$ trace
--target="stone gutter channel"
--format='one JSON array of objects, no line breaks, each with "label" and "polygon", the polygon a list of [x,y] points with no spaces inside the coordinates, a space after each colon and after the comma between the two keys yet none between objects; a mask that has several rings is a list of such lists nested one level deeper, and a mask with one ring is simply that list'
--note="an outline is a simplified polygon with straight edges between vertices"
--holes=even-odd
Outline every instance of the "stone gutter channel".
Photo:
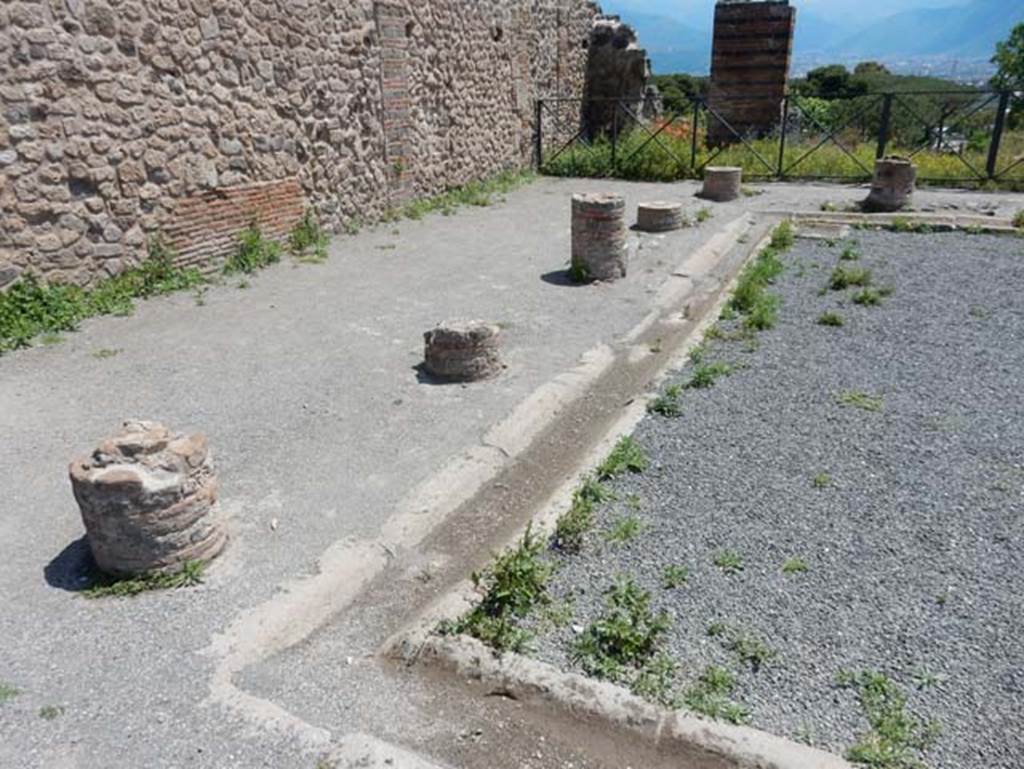
[{"label": "stone gutter channel", "polygon": [[[892,226],[892,217],[820,213],[778,212],[736,218],[680,263],[653,298],[646,318],[612,345],[598,346],[582,357],[580,364],[538,389],[479,443],[412,492],[376,540],[339,542],[324,554],[319,575],[298,582],[234,624],[207,651],[220,661],[211,684],[210,701],[227,706],[263,727],[272,727],[299,739],[307,750],[330,751],[333,765],[395,765],[383,755],[403,757],[402,766],[433,766],[420,758],[362,735],[335,735],[242,688],[243,672],[306,640],[334,620],[376,628],[368,642],[376,649],[375,660],[385,670],[411,669],[426,677],[452,679],[458,686],[483,683],[489,691],[588,723],[594,731],[610,731],[636,744],[637,755],[649,755],[652,746],[671,755],[670,765],[712,769],[849,769],[849,763],[835,756],[755,729],[719,723],[652,705],[617,686],[570,673],[515,654],[498,655],[472,638],[438,636],[434,631],[441,621],[458,617],[478,598],[466,576],[487,564],[488,554],[518,539],[527,523],[547,531],[567,508],[580,478],[599,462],[621,435],[630,433],[645,414],[648,396],[669,372],[679,367],[716,317],[742,267],[761,249],[782,217],[795,219],[806,237],[826,237],[856,225]],[[392,578],[391,562],[415,550],[430,555],[438,566],[430,587],[414,588]],[[1009,222],[985,217],[911,215],[914,224],[995,232],[1014,232]]]}]

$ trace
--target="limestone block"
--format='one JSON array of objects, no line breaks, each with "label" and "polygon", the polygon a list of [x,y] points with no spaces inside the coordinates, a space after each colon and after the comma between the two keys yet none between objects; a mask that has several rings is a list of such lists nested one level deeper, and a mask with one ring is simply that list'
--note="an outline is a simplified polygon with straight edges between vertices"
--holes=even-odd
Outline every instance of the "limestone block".
[{"label": "limestone block", "polygon": [[713,166],[707,166],[704,172],[704,181],[701,196],[706,199],[718,202],[728,202],[736,199],[741,195],[742,175],[741,167]]},{"label": "limestone block", "polygon": [[449,321],[425,333],[425,366],[427,371],[434,376],[455,381],[473,381],[489,378],[499,373],[504,366],[500,354],[502,335],[500,327],[480,321]]},{"label": "limestone block", "polygon": [[627,270],[628,254],[626,238],[625,201],[620,195],[601,193],[573,194],[572,203],[572,270],[577,277],[586,280],[615,280],[626,276]]},{"label": "limestone block", "polygon": [[892,212],[897,211],[909,205],[915,189],[917,168],[910,160],[896,157],[890,157],[876,160],[874,175],[869,195],[862,205],[863,210],[870,212]]},{"label": "limestone block", "polygon": [[162,424],[144,421],[128,421],[117,436],[104,441],[90,456],[73,460],[69,469],[74,494],[79,506],[92,553],[101,571],[116,575],[136,575],[153,571],[178,571],[186,561],[209,562],[222,551],[228,536],[217,500],[217,479],[205,436],[173,434]]},{"label": "limestone block", "polygon": [[662,201],[640,203],[638,208],[637,221],[638,229],[648,232],[664,232],[682,228],[685,223],[682,204]]}]

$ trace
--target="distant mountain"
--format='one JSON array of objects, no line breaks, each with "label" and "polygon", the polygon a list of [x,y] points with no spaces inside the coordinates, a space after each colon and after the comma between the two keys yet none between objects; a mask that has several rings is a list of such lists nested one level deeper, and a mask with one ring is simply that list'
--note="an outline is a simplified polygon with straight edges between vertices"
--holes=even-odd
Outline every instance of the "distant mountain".
[{"label": "distant mountain", "polygon": [[867,26],[838,43],[835,49],[841,53],[851,53],[873,57],[898,56],[916,56],[987,57],[993,53],[996,42],[1006,37],[1014,24],[1024,20],[1024,4],[1002,0],[975,0],[966,5],[942,8],[914,10],[896,14]]},{"label": "distant mountain", "polygon": [[[793,54],[796,61],[841,61],[873,59],[888,63],[938,57],[985,60],[993,53],[996,41],[1004,39],[1015,22],[1024,21],[1024,3],[1019,0],[791,0],[798,12]],[[656,73],[685,72],[704,75],[709,71],[714,0],[606,0],[601,3],[606,13],[617,13],[636,28],[641,45],[647,49]]]}]

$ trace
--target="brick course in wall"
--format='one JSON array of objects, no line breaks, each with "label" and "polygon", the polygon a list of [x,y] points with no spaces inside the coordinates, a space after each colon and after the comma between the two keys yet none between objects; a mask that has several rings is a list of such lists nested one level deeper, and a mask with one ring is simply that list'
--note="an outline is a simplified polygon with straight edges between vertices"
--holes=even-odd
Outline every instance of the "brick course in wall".
[{"label": "brick course in wall", "polygon": [[[373,219],[410,197],[426,195],[529,162],[532,96],[581,92],[586,51],[570,42],[585,39],[597,8],[585,0],[143,0],[0,0],[0,284],[27,270],[49,279],[88,284],[142,259],[149,235],[164,231],[187,263],[216,262],[235,246],[230,230],[255,216],[280,229],[310,205],[329,228]],[[282,218],[266,218],[276,206]]]}]

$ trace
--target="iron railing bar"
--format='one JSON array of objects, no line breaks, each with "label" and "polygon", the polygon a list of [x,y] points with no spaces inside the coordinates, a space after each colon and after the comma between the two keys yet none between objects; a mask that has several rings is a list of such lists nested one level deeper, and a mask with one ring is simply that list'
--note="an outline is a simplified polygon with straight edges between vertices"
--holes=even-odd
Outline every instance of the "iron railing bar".
[{"label": "iron railing bar", "polygon": [[[826,136],[814,147],[806,152],[797,160],[786,168],[784,174],[786,174],[827,143],[831,141],[867,174],[873,173],[835,137],[839,129],[830,131],[826,128],[801,106],[798,96],[793,101],[800,113],[807,118],[820,130],[826,132]],[[846,121],[847,125],[853,123],[855,119],[860,117],[869,107],[876,106],[883,97],[874,98],[870,103],[861,107]]]},{"label": "iron railing bar", "polygon": [[[770,163],[763,158],[758,151],[723,118],[708,104],[705,102],[706,112],[718,119],[728,129],[730,133],[738,138],[765,167],[774,175],[776,169],[772,167]],[[705,168],[711,159],[702,164],[701,169]]]},{"label": "iron railing bar", "polygon": [[666,147],[657,137],[676,119],[677,115],[673,115],[672,119],[661,126],[657,131],[652,133],[629,108],[620,103],[620,106],[626,114],[639,124],[645,132],[649,134],[649,138],[635,150],[626,158],[627,162],[649,145],[652,141],[658,144],[664,152],[674,159],[680,168],[685,167],[685,163],[673,152]]}]

